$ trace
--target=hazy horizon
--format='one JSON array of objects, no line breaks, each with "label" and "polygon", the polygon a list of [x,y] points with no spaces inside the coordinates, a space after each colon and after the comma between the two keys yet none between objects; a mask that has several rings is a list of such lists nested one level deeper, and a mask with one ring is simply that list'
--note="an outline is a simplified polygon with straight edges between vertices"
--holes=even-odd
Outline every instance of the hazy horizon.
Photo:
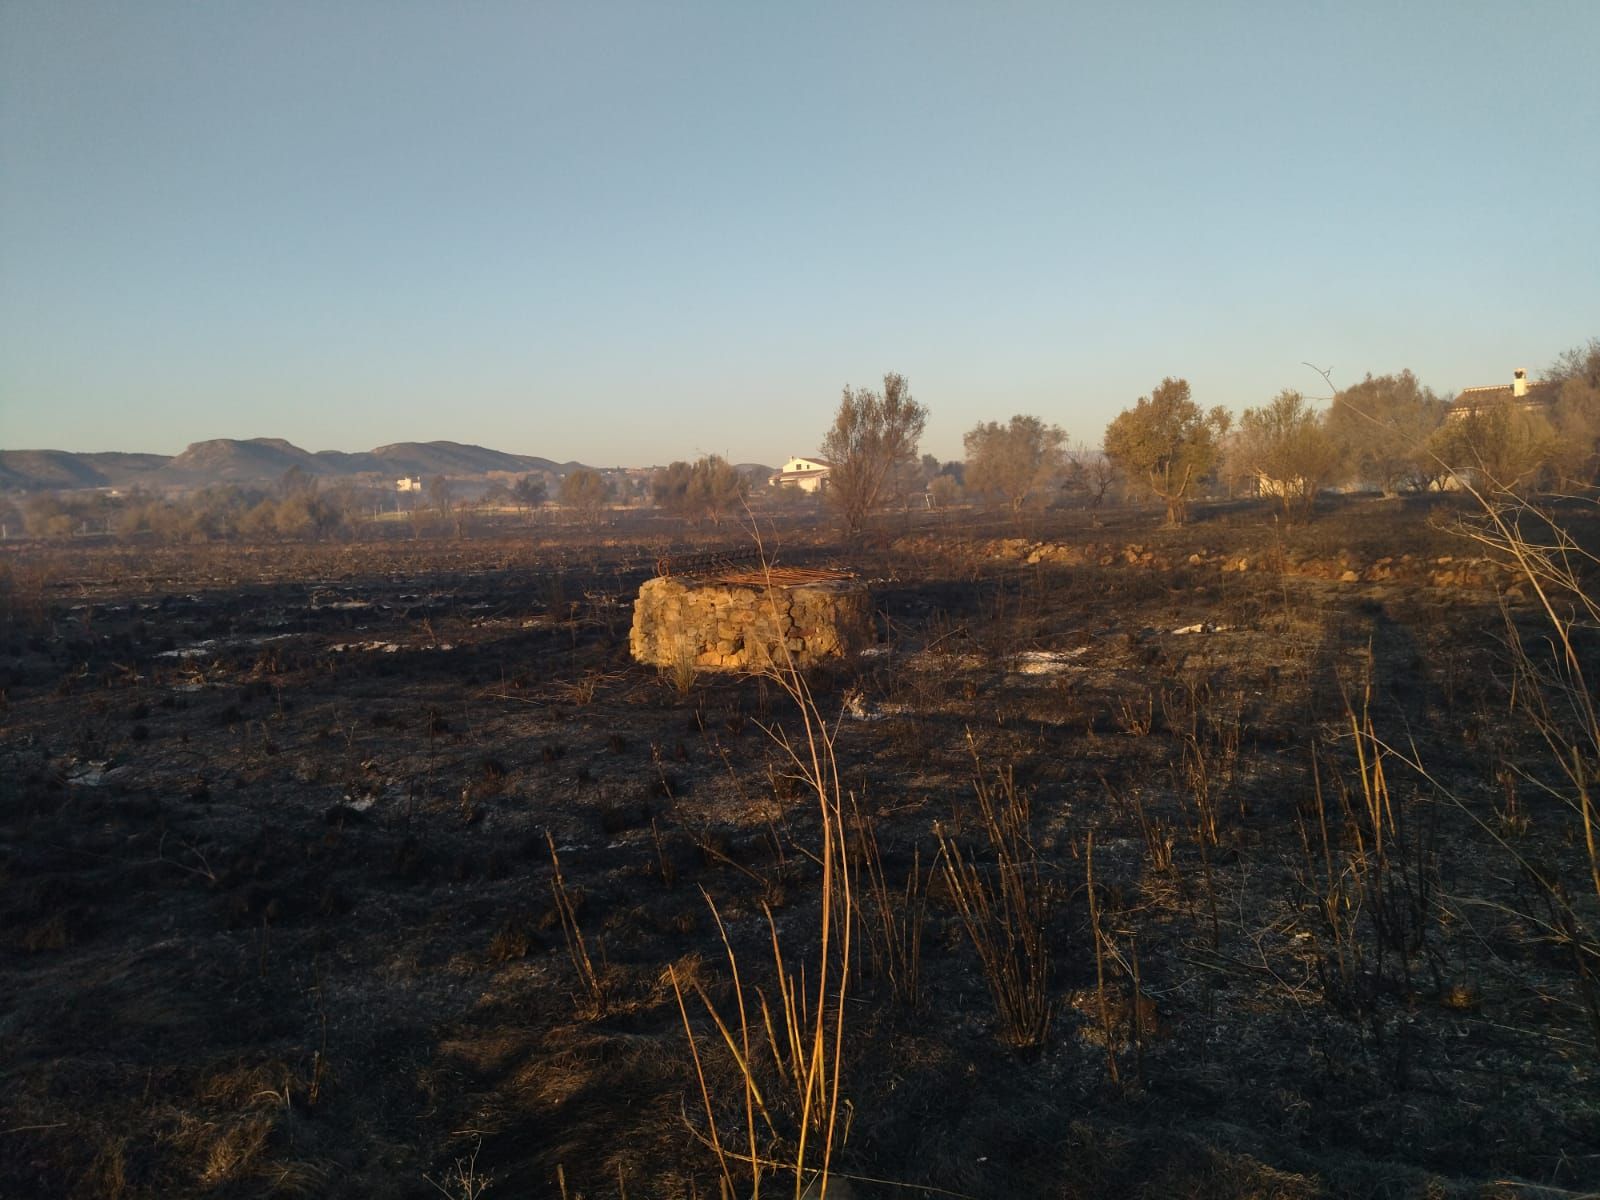
[{"label": "hazy horizon", "polygon": [[556,462],[579,461],[570,458],[539,454],[535,451],[461,441],[453,438],[422,438],[375,441],[358,446],[329,446],[309,445],[272,433],[251,433],[240,435],[220,434],[213,437],[193,439],[174,449],[128,448],[124,447],[5,446],[0,451],[31,452],[64,450],[71,453],[88,454],[114,453],[149,454],[176,457],[193,446],[219,441],[240,442],[286,442],[298,449],[314,454],[324,453],[357,455],[368,453],[393,445],[443,443],[470,446],[528,457],[546,458]]},{"label": "hazy horizon", "polygon": [[712,453],[765,464],[816,451],[841,391],[901,371],[931,415],[922,450],[949,460],[976,422],[1031,412],[1094,444],[1110,419],[1167,375],[1186,376],[1199,403],[1244,409],[1287,387],[1324,395],[1311,360],[1342,384],[1407,367],[1440,392],[1507,380],[1600,333],[1599,157],[1600,89],[1588,58],[1600,32],[1600,4],[1554,1],[1318,7],[1152,4],[1136,8],[869,6],[378,4],[235,6],[10,2],[0,12],[0,445],[22,449],[167,453],[213,437],[280,437],[306,449],[359,451],[398,441],[447,440],[592,465],[647,465]]}]

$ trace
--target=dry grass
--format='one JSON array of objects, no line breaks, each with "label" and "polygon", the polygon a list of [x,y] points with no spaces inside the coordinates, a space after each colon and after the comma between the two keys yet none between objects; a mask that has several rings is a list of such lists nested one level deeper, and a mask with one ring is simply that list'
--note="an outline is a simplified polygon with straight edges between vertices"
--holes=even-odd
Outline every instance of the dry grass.
[{"label": "dry grass", "polygon": [[[844,793],[835,752],[836,730],[830,729],[804,676],[792,661],[771,667],[765,676],[792,701],[801,728],[794,738],[779,724],[766,730],[785,755],[801,788],[815,801],[819,827],[818,844],[806,852],[820,869],[817,940],[808,965],[797,973],[769,905],[763,901],[771,948],[771,994],[759,987],[748,995],[740,962],[716,904],[706,896],[724,950],[732,984],[732,1016],[726,1019],[699,979],[680,980],[675,969],[670,975],[694,1063],[707,1128],[693,1131],[715,1154],[725,1190],[735,1189],[734,1166],[748,1172],[751,1198],[757,1197],[769,1171],[790,1182],[797,1200],[803,1195],[825,1197],[830,1184],[833,1157],[843,1137],[845,1027],[855,927],[857,923],[855,884],[850,874]],[[685,984],[697,995],[740,1079],[743,1111],[735,1120],[743,1136],[720,1131],[701,1042],[694,1029],[683,995]]]},{"label": "dry grass", "polygon": [[670,666],[661,668],[661,675],[671,687],[678,697],[683,698],[691,695],[699,678],[699,669],[692,649],[686,645],[681,645]]},{"label": "dry grass", "polygon": [[547,831],[546,835],[552,866],[552,894],[570,959],[578,980],[579,990],[575,997],[575,1007],[579,1014],[587,1019],[598,1019],[606,1014],[610,998],[610,990],[604,977],[591,958],[580,926],[572,896],[566,886],[553,834]]},{"label": "dry grass", "polygon": [[973,782],[980,823],[995,861],[992,871],[983,869],[969,851],[964,853],[956,839],[938,830],[943,878],[969,939],[977,953],[994,1003],[1003,1042],[1021,1048],[1035,1048],[1045,1043],[1052,1017],[1048,926],[1054,903],[1054,887],[1044,876],[1042,863],[1031,834],[1029,796],[1017,788],[1011,769],[997,770],[992,782],[986,779],[974,751],[977,770]]},{"label": "dry grass", "polygon": [[[378,636],[429,609],[438,645],[391,655],[332,655],[354,617],[277,638],[301,610],[254,584],[248,597],[197,577],[116,612],[50,609],[64,636],[38,645],[10,684],[0,801],[8,1016],[0,1077],[0,1193],[22,1195],[425,1194],[483,1139],[470,1180],[491,1172],[500,1193],[583,1196],[783,1193],[826,1162],[835,1195],[848,1172],[979,1197],[1025,1195],[1484,1195],[1576,1191],[1600,1172],[1581,948],[1598,915],[1585,820],[1594,754],[1554,758],[1549,741],[1580,736],[1581,696],[1535,699],[1533,673],[1498,672],[1492,598],[1426,584],[1350,585],[1295,574],[1298,531],[1285,535],[1282,577],[1217,572],[1239,529],[1203,522],[1182,537],[1131,535],[1177,565],[1202,550],[1206,566],[1016,567],[974,554],[941,579],[895,578],[869,559],[894,652],[807,678],[814,707],[830,714],[855,689],[869,718],[825,724],[835,757],[822,801],[787,754],[769,777],[756,723],[782,723],[806,762],[799,710],[775,681],[701,676],[691,712],[599,621],[550,626],[534,578],[473,581],[464,557],[428,579],[353,583]],[[968,912],[1015,965],[1005,986],[1048,1014],[1012,1039],[957,896],[965,886]],[[274,638],[270,685],[257,690],[262,648],[242,644],[190,671],[159,652],[233,634]],[[1563,649],[1513,596],[1506,615],[1547,682]],[[1057,679],[1022,678],[1005,656],[1020,647],[1084,647]],[[1395,553],[1400,527],[1352,541],[1354,522],[1306,527],[1332,551]],[[1041,986],[1011,912],[1039,912],[1029,871],[1049,898]],[[1563,600],[1579,665],[1594,677],[1589,616]],[[106,784],[67,781],[82,763],[113,768]],[[1115,706],[1135,696],[1135,737]],[[928,853],[936,819],[950,848]]]},{"label": "dry grass", "polygon": [[915,1014],[923,1005],[922,968],[923,947],[927,917],[927,878],[923,875],[920,845],[913,850],[913,861],[902,888],[895,888],[889,883],[874,822],[860,811],[852,796],[852,815],[860,856],[860,874],[864,874],[864,900],[870,902],[870,916],[862,903],[862,929],[870,949],[874,975],[886,983],[891,1001],[904,1012]]}]

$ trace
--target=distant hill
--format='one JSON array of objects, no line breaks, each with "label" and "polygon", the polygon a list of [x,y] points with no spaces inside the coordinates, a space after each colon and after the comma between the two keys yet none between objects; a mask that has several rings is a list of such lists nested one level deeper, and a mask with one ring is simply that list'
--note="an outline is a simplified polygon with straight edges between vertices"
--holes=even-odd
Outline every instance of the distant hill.
[{"label": "distant hill", "polygon": [[159,470],[160,483],[185,484],[237,483],[279,479],[295,466],[312,475],[331,475],[335,471],[316,456],[282,439],[257,438],[248,440],[216,439],[193,443]]},{"label": "distant hill", "polygon": [[525,473],[545,470],[565,473],[566,468],[547,459],[501,452],[479,446],[445,441],[433,441],[424,443],[406,442],[379,447],[370,452],[370,456],[382,464],[379,468],[397,475],[425,476],[430,475],[462,476],[483,475],[493,472]]},{"label": "distant hill", "polygon": [[109,486],[124,486],[137,482],[140,477],[161,467],[170,461],[171,456],[158,454],[119,452],[98,452],[76,455],[79,459],[85,461],[105,475]]},{"label": "distant hill", "polygon": [[221,439],[193,443],[177,456],[112,452],[78,453],[55,450],[0,450],[0,491],[28,491],[143,486],[153,490],[202,487],[217,484],[259,484],[275,482],[293,468],[327,479],[364,475],[386,480],[402,476],[482,478],[494,473],[523,474],[548,471],[561,476],[584,465],[448,441],[393,443],[365,452],[307,451],[281,438]]},{"label": "distant hill", "polygon": [[0,490],[62,490],[126,485],[166,464],[171,457],[162,455],[110,452],[78,454],[54,450],[0,450]]}]

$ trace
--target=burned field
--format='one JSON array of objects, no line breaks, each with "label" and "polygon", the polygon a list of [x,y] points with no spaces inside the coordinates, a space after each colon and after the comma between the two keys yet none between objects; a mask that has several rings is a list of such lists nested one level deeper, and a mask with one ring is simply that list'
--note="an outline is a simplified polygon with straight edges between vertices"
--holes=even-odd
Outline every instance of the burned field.
[{"label": "burned field", "polygon": [[[832,1168],[857,1195],[1232,1196],[1569,1195],[1600,1186],[1596,897],[1584,827],[1549,730],[1583,733],[1558,692],[1532,703],[1552,631],[1524,585],[1438,521],[1372,504],[1277,533],[1257,513],[1210,514],[1185,530],[1042,525],[1022,535],[941,525],[850,554],[876,605],[876,645],[803,676],[838,766],[838,859],[827,858],[820,802],[777,737],[804,751],[802,712],[780,678],[639,667],[628,655],[631,603],[655,556],[625,541],[578,550],[497,541],[195,553],[184,560],[40,548],[14,564],[5,632],[0,800],[0,1196],[477,1195],[718,1196],[724,1169],[708,1143],[791,1163],[806,1119],[760,1011],[782,1007],[773,942],[796,980],[816,977],[827,861],[834,954],[850,929]],[[796,561],[837,561],[842,549],[794,545]],[[749,1168],[727,1161],[736,1191],[749,1194]]]}]

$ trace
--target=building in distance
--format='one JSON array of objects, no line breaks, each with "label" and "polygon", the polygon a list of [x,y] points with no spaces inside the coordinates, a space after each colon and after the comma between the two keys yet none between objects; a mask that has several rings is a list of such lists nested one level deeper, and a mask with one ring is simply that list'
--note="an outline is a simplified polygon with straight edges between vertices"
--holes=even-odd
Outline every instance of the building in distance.
[{"label": "building in distance", "polygon": [[826,486],[832,464],[820,459],[804,457],[793,457],[771,476],[769,481],[773,487],[791,486],[808,493],[815,493]]}]

